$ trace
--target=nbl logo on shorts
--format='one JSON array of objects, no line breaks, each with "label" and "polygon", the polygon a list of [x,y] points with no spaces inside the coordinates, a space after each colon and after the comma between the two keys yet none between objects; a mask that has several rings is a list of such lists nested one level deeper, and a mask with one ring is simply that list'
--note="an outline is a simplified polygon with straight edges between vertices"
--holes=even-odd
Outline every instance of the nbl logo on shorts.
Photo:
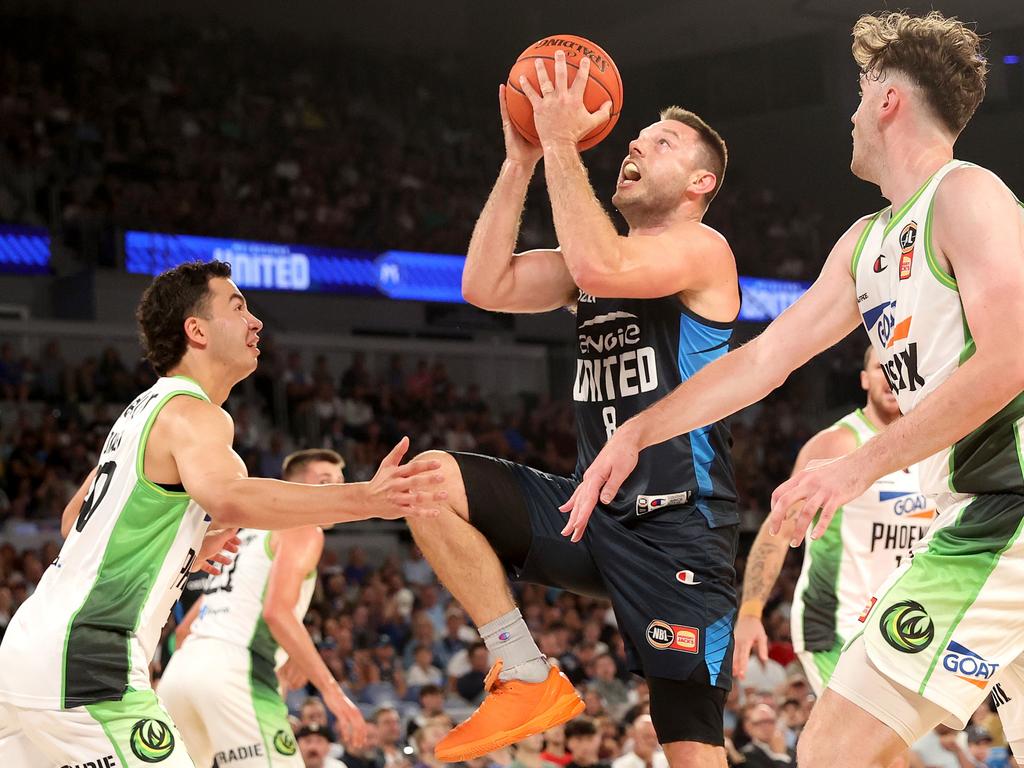
[{"label": "nbl logo on shorts", "polygon": [[674,625],[659,619],[651,620],[646,631],[646,635],[649,645],[659,650],[671,650],[694,654],[699,653],[699,632],[697,628],[680,625]]},{"label": "nbl logo on shorts", "polygon": [[933,640],[935,631],[933,622],[922,605],[914,600],[905,600],[893,604],[882,613],[879,624],[882,636],[890,646],[901,652],[914,654],[923,651]]}]

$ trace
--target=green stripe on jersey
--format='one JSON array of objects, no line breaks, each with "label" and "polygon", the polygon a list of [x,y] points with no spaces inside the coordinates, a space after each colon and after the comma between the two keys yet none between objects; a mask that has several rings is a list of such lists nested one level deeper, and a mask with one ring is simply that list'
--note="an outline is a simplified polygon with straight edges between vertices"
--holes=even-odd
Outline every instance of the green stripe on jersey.
[{"label": "green stripe on jersey", "polygon": [[1019,421],[1024,418],[1024,393],[1021,393],[996,414],[976,429],[953,445],[950,455],[950,486],[955,492],[973,494],[1008,492],[1024,494],[1024,469],[1018,447],[1019,437]]},{"label": "green stripe on jersey", "polygon": [[862,252],[869,234],[880,215],[889,208],[885,208],[875,213],[867,223],[864,229],[858,239],[851,258],[851,276],[856,280],[857,269]]},{"label": "green stripe on jersey", "polygon": [[190,502],[188,497],[171,500],[139,481],[131,493],[110,535],[96,579],[85,600],[70,622],[63,661],[64,685],[62,699],[64,708],[120,699],[127,688],[130,668],[130,637],[135,630],[143,607],[163,566]]},{"label": "green stripe on jersey", "polygon": [[[809,651],[824,651],[832,648],[836,642],[837,611],[839,606],[838,593],[838,583],[843,546],[841,534],[843,511],[840,507],[822,537],[810,541],[807,556],[812,559],[808,573],[807,587],[802,594],[804,647]],[[818,523],[817,514],[811,528]]]},{"label": "green stripe on jersey", "polygon": [[906,201],[898,212],[891,217],[889,222],[886,226],[883,235],[884,238],[891,232],[918,200],[929,185],[938,171],[945,167],[945,163],[941,168],[936,170],[918,189],[909,200]]},{"label": "green stripe on jersey", "polygon": [[[275,671],[275,657],[278,646],[261,612],[257,619],[255,627],[248,647],[250,654],[250,681],[253,686],[260,684],[267,686],[272,690],[277,690],[278,682]],[[265,604],[266,593],[269,582],[269,575],[261,593],[260,602],[261,606]]]},{"label": "green stripe on jersey", "polygon": [[203,395],[187,390],[177,390],[165,394],[149,414],[140,439],[135,459],[136,484],[117,517],[106,544],[96,578],[85,599],[68,624],[62,663],[61,700],[64,708],[120,699],[127,688],[131,664],[131,635],[137,628],[141,613],[176,537],[191,499],[186,493],[169,492],[144,477],[144,457],[149,434],[157,416],[169,400],[180,394],[205,400]]},{"label": "green stripe on jersey", "polygon": [[[185,746],[166,711],[162,708],[153,691],[128,691],[120,701],[93,704],[86,707],[87,712],[102,728],[120,761],[118,765],[127,768],[140,768],[153,763],[160,763],[176,755],[180,758],[185,751]],[[173,764],[180,764],[172,759]]]}]

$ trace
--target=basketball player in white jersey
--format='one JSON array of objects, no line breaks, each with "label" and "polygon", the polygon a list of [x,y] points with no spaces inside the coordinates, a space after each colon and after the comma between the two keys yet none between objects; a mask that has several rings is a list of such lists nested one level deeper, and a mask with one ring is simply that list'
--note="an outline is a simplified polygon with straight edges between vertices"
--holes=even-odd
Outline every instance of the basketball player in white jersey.
[{"label": "basketball player in white jersey", "polygon": [[1024,577],[1024,463],[1020,441],[1024,412],[1024,212],[1012,192],[990,171],[953,159],[953,144],[984,97],[987,67],[977,34],[962,23],[933,12],[922,18],[899,13],[862,17],[853,28],[853,56],[861,68],[862,101],[853,117],[853,173],[877,185],[892,205],[855,223],[835,245],[813,287],[755,340],[708,365],[664,399],[618,429],[563,509],[572,513],[566,534],[578,536],[597,501],[612,497],[644,448],[714,421],[764,397],[804,362],[863,324],[904,416],[879,435],[840,459],[797,473],[773,494],[770,530],[775,533],[793,515],[793,542],[798,545],[817,513],[812,539],[823,536],[837,508],[862,495],[879,478],[918,462],[923,493],[933,497],[938,512],[925,539],[914,547],[913,556],[877,590],[863,616],[862,633],[850,640],[797,746],[800,768],[884,766],[940,721],[961,729],[998,680],[1004,693],[1000,716],[1019,765],[1024,763],[1024,669],[1024,613],[1020,604]]},{"label": "basketball player in white jersey", "polygon": [[437,514],[432,506],[446,494],[433,490],[440,479],[429,462],[397,466],[409,443],[405,438],[384,461],[372,481],[345,485],[308,486],[247,476],[244,464],[232,449],[233,423],[221,406],[234,386],[256,369],[261,322],[250,312],[224,262],[193,262],[158,275],[143,295],[137,314],[146,354],[161,378],[121,413],[104,444],[97,468],[80,494],[84,499],[72,531],[33,594],[16,612],[0,645],[0,765],[33,768],[71,766],[192,768],[193,764],[174,727],[151,689],[148,668],[170,611],[196,561],[211,555],[201,548],[208,525],[228,532],[213,539],[216,549],[233,528],[274,529],[378,517]]},{"label": "basketball player in white jersey", "polygon": [[[346,742],[358,748],[365,737],[365,722],[355,705],[347,698],[322,659],[302,623],[315,589],[317,569],[324,543],[323,529],[315,525],[274,532],[245,529],[239,533],[242,543],[234,560],[219,576],[208,578],[203,593],[184,620],[184,643],[172,657],[160,681],[158,695],[180,732],[197,766],[217,765],[302,768],[302,761],[288,722],[288,711],[278,689],[277,668],[287,663],[293,688],[311,679],[347,734]],[[335,451],[312,449],[290,454],[282,464],[283,480],[311,484],[343,483],[343,460]]]},{"label": "basketball player in white jersey", "polygon": [[[924,537],[936,509],[921,492],[916,465],[878,479],[863,495],[841,506],[825,536],[810,542],[805,550],[802,570],[793,596],[791,617],[793,645],[815,694],[820,697],[832,674],[844,644],[859,631],[858,616],[880,583],[906,559],[912,545]],[[859,382],[867,394],[867,403],[815,435],[799,452],[793,473],[803,470],[811,462],[839,458],[857,449],[900,416],[898,402],[890,390],[873,347],[867,347]],[[744,677],[751,651],[755,646],[762,663],[768,659],[768,644],[761,616],[789,549],[793,523],[788,520],[778,536],[769,535],[767,517],[747,557],[742,601],[735,630],[734,666],[737,677]]]}]

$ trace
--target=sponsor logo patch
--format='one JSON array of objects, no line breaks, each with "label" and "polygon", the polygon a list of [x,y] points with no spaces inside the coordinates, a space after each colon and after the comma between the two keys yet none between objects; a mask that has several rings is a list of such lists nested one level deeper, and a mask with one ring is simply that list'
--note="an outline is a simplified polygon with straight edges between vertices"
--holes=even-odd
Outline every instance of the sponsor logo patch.
[{"label": "sponsor logo patch", "polygon": [[692,491],[686,491],[681,493],[661,495],[638,495],[636,498],[636,514],[640,516],[656,510],[670,506],[684,505],[689,501],[692,496]]},{"label": "sponsor logo patch", "polygon": [[952,640],[947,647],[942,663],[944,668],[959,678],[981,689],[985,689],[989,681],[1001,665],[986,660],[978,654]]},{"label": "sponsor logo patch", "polygon": [[132,728],[130,735],[130,748],[134,755],[142,761],[148,763],[155,763],[163,761],[172,754],[175,744],[174,736],[169,726],[165,723],[156,719],[143,719],[136,722]]},{"label": "sponsor logo patch", "polygon": [[646,632],[648,644],[659,650],[671,650],[694,654],[699,653],[699,629],[682,625],[675,625],[659,619],[654,619],[648,626]]},{"label": "sponsor logo patch", "polygon": [[273,739],[273,746],[279,753],[286,756],[290,756],[295,754],[297,750],[296,742],[292,734],[283,730],[279,730],[275,735]]},{"label": "sponsor logo patch", "polygon": [[247,745],[232,748],[228,750],[216,753],[216,766],[226,765],[230,763],[258,757],[264,757],[263,744],[259,743]]},{"label": "sponsor logo patch", "polygon": [[994,704],[997,709],[1004,704],[1005,704],[1013,700],[1007,695],[1000,683],[996,683],[993,687],[991,693],[992,699]]},{"label": "sponsor logo patch", "polygon": [[883,637],[890,646],[904,653],[920,653],[934,640],[934,623],[921,604],[912,600],[904,600],[889,606],[880,616],[879,627]]},{"label": "sponsor logo patch", "polygon": [[868,616],[877,601],[877,597],[871,597],[870,600],[863,610],[858,619],[859,622],[862,623],[866,622]]},{"label": "sponsor logo patch", "polygon": [[676,573],[675,577],[678,582],[688,585],[697,585],[703,582],[695,581],[695,576],[693,572],[689,570],[681,570]]},{"label": "sponsor logo patch", "polygon": [[120,768],[121,764],[119,763],[114,755],[108,755],[106,756],[97,758],[80,763],[62,765],[61,768]]},{"label": "sponsor logo patch", "polygon": [[899,279],[904,280],[909,279],[911,275],[913,258],[917,232],[917,223],[912,221],[905,226],[901,231],[899,239],[901,250],[901,255],[899,269]]}]

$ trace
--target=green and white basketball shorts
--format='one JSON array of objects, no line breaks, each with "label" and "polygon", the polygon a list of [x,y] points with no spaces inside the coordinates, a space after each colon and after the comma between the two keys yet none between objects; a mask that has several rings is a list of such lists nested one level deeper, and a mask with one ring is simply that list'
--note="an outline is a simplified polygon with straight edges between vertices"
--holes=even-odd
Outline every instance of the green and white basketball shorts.
[{"label": "green and white basketball shorts", "polygon": [[15,766],[22,768],[174,768],[194,768],[194,764],[169,716],[160,706],[153,691],[129,691],[120,701],[106,702],[63,710],[37,710],[0,703],[0,766]]},{"label": "green and white basketball shorts", "polygon": [[827,686],[838,661],[844,644],[838,640],[830,650],[820,651],[799,651],[797,655],[809,683],[816,696],[820,697]]},{"label": "green and white basketball shorts", "polygon": [[217,765],[233,768],[305,768],[288,720],[287,708],[277,690],[250,678],[251,654],[247,648],[215,638],[192,637],[171,657],[156,691],[174,720],[198,766],[211,765],[216,758]]},{"label": "green and white basketball shorts", "polygon": [[[1024,540],[1020,537],[1024,520],[1024,496],[1010,493],[973,496],[950,495],[937,499],[939,512],[927,536],[914,547],[912,559],[886,579],[862,615],[863,631],[854,641],[862,641],[871,664],[887,678],[947,712],[946,724],[963,729],[975,710],[999,683],[994,695],[1008,740],[1024,746]],[[841,660],[844,681],[851,678]]]}]

